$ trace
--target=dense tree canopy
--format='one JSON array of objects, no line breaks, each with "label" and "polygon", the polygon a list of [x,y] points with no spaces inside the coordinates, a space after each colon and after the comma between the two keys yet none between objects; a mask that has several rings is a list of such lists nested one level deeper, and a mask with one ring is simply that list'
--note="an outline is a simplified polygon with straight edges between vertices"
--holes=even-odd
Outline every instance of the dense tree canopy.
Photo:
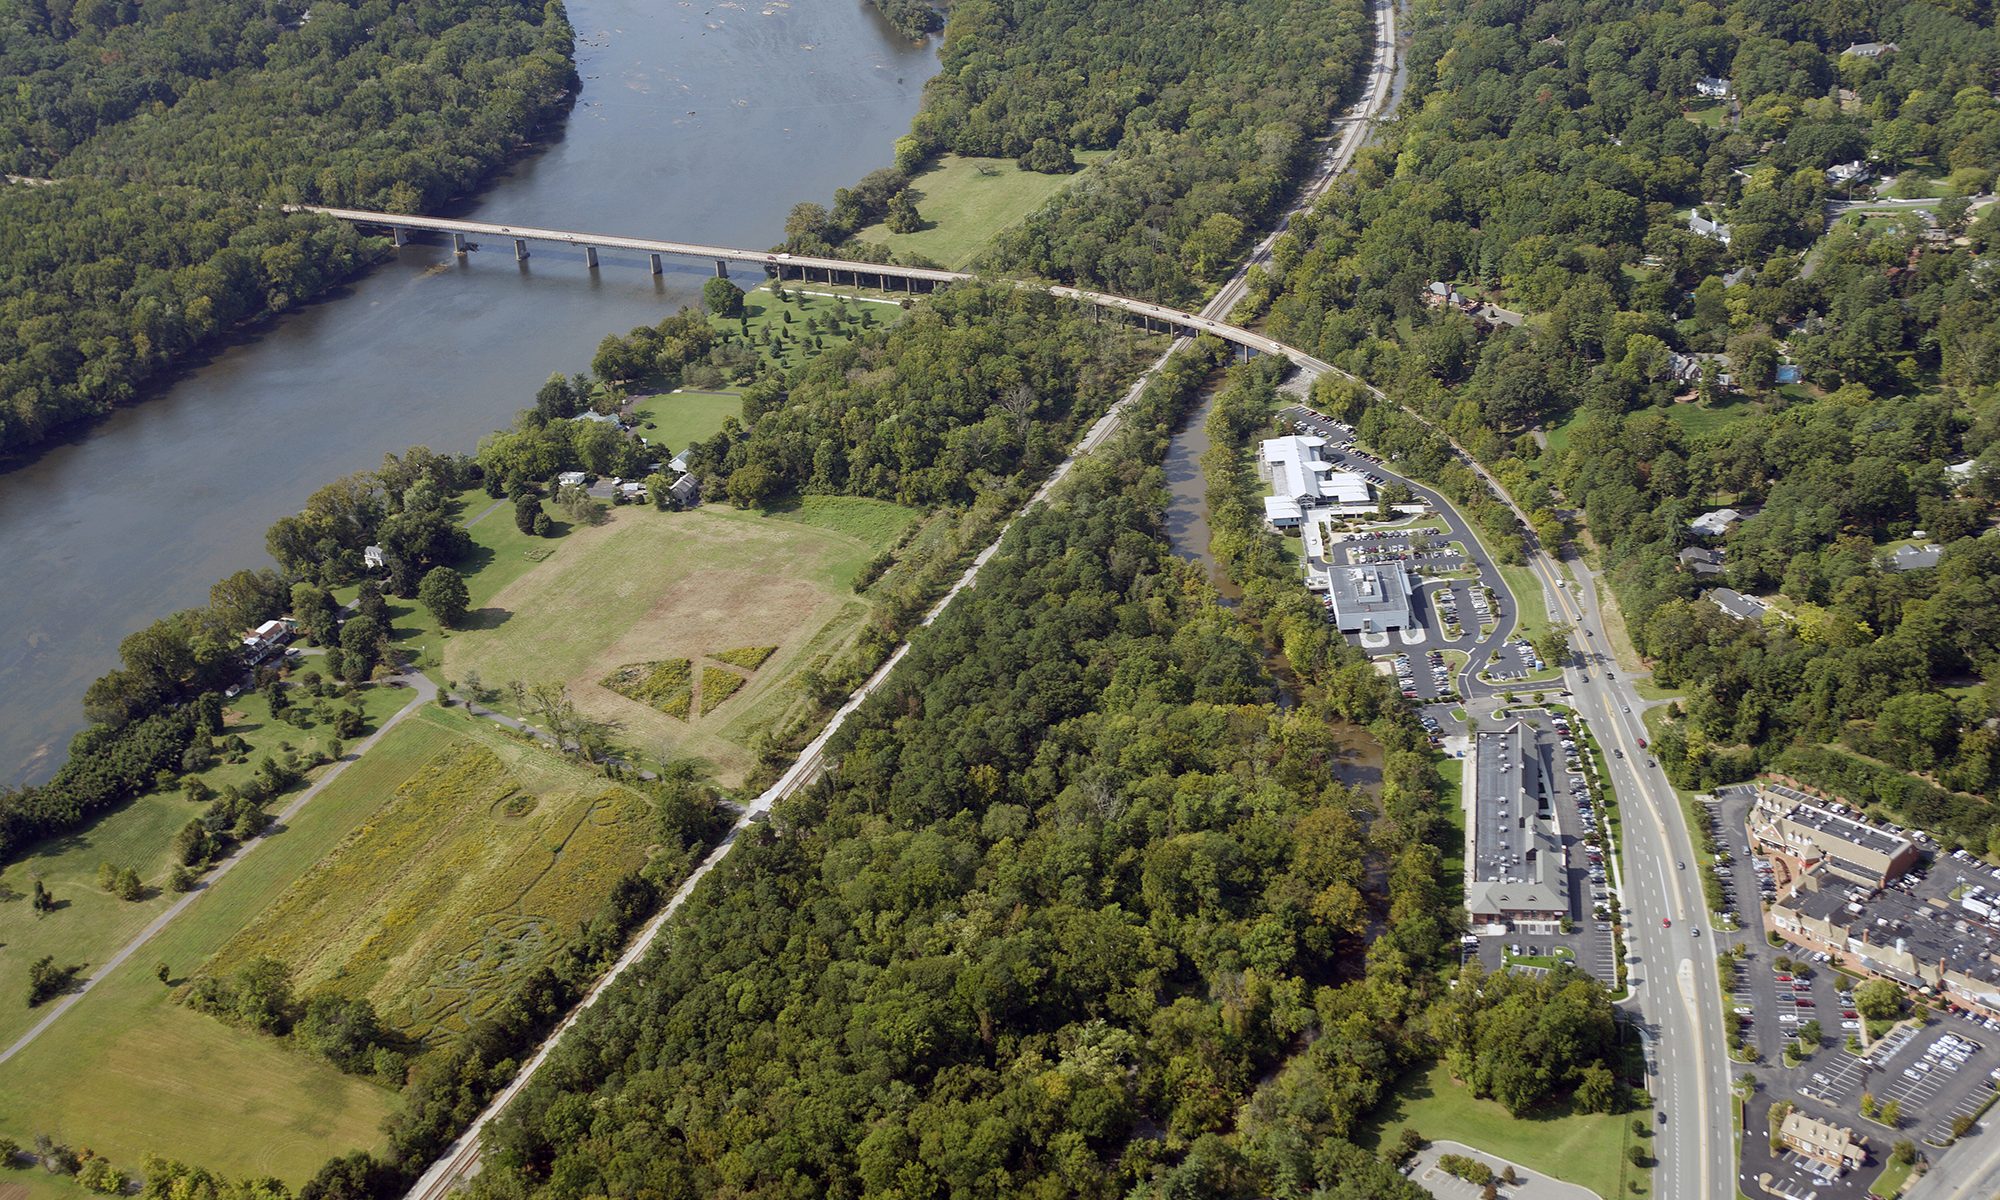
[{"label": "dense tree canopy", "polygon": [[[1638,647],[1656,662],[1660,682],[1690,693],[1658,746],[1667,765],[1691,786],[1739,778],[1792,752],[1840,744],[1954,790],[1991,796],[2000,785],[2000,656],[2000,563],[1988,531],[2000,496],[1999,323],[1987,271],[2000,239],[1995,209],[1967,221],[1965,196],[1990,190],[2000,161],[2000,108],[1988,91],[2000,54],[1990,6],[1820,6],[1654,0],[1605,16],[1580,4],[1452,1],[1419,12],[1411,57],[1413,106],[1320,209],[1294,223],[1256,292],[1274,334],[1366,375],[1495,469],[1551,545],[1585,525]],[[1428,428],[1355,392],[1327,394],[1375,444],[1474,504],[1474,516],[1516,553],[1513,523]],[[1944,195],[1932,220],[1916,216],[1828,224],[1829,167],[1858,158]],[[1677,554],[1699,540],[1688,521],[1725,503],[1752,515],[1721,541],[1723,575],[1707,579],[1684,570]],[[1698,596],[1717,583],[1774,599],[1785,614],[1760,623],[1736,621]],[[1902,573],[1884,569],[1889,548],[1918,534],[1945,547],[1939,567]],[[1828,785],[1857,773],[1816,752],[1785,759]],[[1695,208],[1731,227],[1727,244],[1688,229]],[[1975,841],[1984,827],[1953,805],[1925,802]],[[1875,59],[1841,53],[1855,40],[1897,41],[1899,49]],[[1871,796],[1919,798],[1926,788],[1869,781]],[[1729,101],[1697,100],[1702,77],[1728,81]],[[1465,311],[1490,299],[1519,317],[1483,321]],[[1433,281],[1471,299],[1438,304]],[[1780,387],[1781,364],[1801,377]]]}]

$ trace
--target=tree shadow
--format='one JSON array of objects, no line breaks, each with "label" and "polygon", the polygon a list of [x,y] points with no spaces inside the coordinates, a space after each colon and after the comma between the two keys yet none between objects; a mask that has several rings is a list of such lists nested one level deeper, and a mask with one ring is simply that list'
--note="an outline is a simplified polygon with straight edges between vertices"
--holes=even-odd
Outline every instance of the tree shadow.
[{"label": "tree shadow", "polygon": [[464,631],[496,629],[511,619],[512,611],[494,606],[486,606],[467,613],[459,629]]}]

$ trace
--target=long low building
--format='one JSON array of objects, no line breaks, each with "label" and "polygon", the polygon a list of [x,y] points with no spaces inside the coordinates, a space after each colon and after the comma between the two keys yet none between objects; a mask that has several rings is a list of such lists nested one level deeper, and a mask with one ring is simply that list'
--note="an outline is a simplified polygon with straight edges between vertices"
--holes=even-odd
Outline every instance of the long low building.
[{"label": "long low building", "polygon": [[1824,951],[1848,968],[1895,982],[1912,991],[1988,1017],[2000,1017],[2000,928],[1963,906],[1953,906],[1947,897],[1920,897],[1895,888],[1877,892],[1815,874],[1805,878],[1801,887],[1772,905],[1770,923],[1783,939],[1809,950]]},{"label": "long low building", "polygon": [[1807,794],[1779,784],[1759,782],[1749,821],[1749,834],[1769,851],[1785,855],[1803,871],[1819,867],[1849,882],[1871,889],[1881,888],[1918,865],[1922,855],[1912,840],[1896,830],[1875,825],[1833,810],[1824,803]]},{"label": "long low building", "polygon": [[1571,915],[1567,868],[1559,833],[1554,824],[1549,765],[1537,733],[1525,723],[1517,721],[1501,729],[1480,732],[1475,737],[1471,848],[1466,894],[1467,912],[1474,926],[1554,924]]},{"label": "long low building", "polygon": [[1266,519],[1277,529],[1300,526],[1307,511],[1321,504],[1364,504],[1370,499],[1367,481],[1354,472],[1338,470],[1319,456],[1326,442],[1315,436],[1292,435],[1263,441],[1260,451],[1260,471],[1271,480],[1271,494],[1265,498]]}]

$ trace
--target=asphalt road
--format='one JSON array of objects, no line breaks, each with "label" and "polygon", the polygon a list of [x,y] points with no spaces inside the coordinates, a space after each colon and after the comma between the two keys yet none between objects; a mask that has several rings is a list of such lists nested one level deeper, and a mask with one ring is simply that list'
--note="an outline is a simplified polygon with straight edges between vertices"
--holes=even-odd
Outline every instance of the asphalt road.
[{"label": "asphalt road", "polygon": [[[1659,1164],[1654,1191],[1659,1196],[1730,1200],[1736,1193],[1736,1151],[1731,1131],[1731,1067],[1725,1048],[1714,936],[1698,869],[1676,865],[1694,862],[1693,842],[1673,786],[1641,746],[1644,703],[1627,677],[1616,674],[1592,575],[1582,561],[1569,557],[1560,567],[1537,546],[1532,561],[1559,618],[1575,627],[1585,664],[1565,670],[1573,702],[1611,758],[1608,768],[1622,808],[1623,895],[1629,919],[1627,940],[1633,996],[1627,1005],[1638,1010],[1658,1050],[1654,1097],[1669,1119],[1654,1142]],[[1560,587],[1564,566],[1575,584]]]}]

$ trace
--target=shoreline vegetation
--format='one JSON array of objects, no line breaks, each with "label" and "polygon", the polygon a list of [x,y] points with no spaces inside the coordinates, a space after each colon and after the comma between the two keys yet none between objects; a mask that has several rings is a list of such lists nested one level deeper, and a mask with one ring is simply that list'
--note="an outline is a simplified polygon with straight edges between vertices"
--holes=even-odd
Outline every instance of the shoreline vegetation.
[{"label": "shoreline vegetation", "polygon": [[90,420],[144,397],[231,338],[350,282],[380,251],[348,227],[307,214],[277,214],[259,206],[300,201],[426,212],[475,192],[566,111],[574,94],[573,35],[559,0],[373,0],[358,6],[254,5],[245,0],[195,0],[172,11],[18,7],[0,22],[0,80],[20,101],[0,106],[0,171],[62,180],[49,186],[0,185],[0,189],[0,463],[25,457]]}]

